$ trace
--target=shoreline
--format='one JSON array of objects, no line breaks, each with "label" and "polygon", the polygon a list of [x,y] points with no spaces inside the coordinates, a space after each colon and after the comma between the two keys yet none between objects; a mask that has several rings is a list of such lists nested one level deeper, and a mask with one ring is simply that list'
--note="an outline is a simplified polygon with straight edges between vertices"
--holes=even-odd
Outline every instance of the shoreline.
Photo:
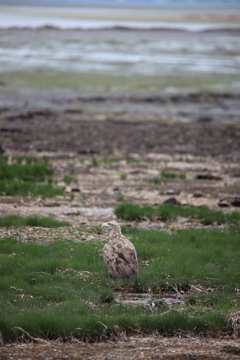
[{"label": "shoreline", "polygon": [[59,19],[60,18],[74,21],[79,20],[111,21],[116,22],[138,22],[161,23],[176,24],[185,23],[191,25],[200,23],[198,24],[232,25],[240,26],[240,6],[226,9],[227,8],[195,7],[171,7],[152,7],[148,8],[144,7],[112,6],[78,6],[50,5],[26,4],[22,5],[12,4],[4,4],[0,3],[1,16],[13,15],[21,17],[26,15],[37,18],[42,17]]}]

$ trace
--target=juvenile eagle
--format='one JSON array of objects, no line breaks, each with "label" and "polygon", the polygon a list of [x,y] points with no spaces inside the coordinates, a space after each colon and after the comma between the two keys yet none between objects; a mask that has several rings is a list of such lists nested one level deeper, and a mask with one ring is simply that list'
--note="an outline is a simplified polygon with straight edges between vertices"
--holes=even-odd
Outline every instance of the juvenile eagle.
[{"label": "juvenile eagle", "polygon": [[137,256],[135,248],[131,242],[121,233],[121,229],[119,224],[115,221],[110,221],[101,225],[101,228],[107,229],[109,233],[109,239],[108,243],[104,246],[103,251],[104,263],[108,270],[110,275],[113,279],[117,279],[132,278],[138,274],[138,265]]}]

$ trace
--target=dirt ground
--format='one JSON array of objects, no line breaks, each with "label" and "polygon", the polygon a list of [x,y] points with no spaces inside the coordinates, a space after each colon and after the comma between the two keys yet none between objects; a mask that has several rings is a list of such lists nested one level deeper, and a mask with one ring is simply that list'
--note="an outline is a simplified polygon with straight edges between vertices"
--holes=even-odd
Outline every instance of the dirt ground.
[{"label": "dirt ground", "polygon": [[178,95],[107,95],[74,95],[49,97],[48,92],[41,97],[28,94],[23,95],[7,93],[0,103],[1,119],[0,137],[3,148],[23,151],[74,152],[79,155],[92,154],[112,154],[117,152],[128,157],[132,153],[144,154],[153,153],[173,155],[178,154],[212,157],[238,163],[240,155],[240,127],[239,123],[240,107],[240,96],[236,94],[200,94]]},{"label": "dirt ground", "polygon": [[39,344],[34,343],[26,344],[13,344],[0,348],[0,360],[23,359],[50,360],[54,359],[58,360],[73,359],[103,359],[107,360],[120,359],[155,359],[178,360],[222,360],[239,359],[240,353],[239,341],[231,339],[189,338],[174,337],[170,338],[158,336],[150,336],[146,337],[128,337],[111,341],[91,344],[82,342],[69,343],[43,342]]},{"label": "dirt ground", "polygon": [[[1,229],[0,236],[16,235],[26,240],[50,241],[60,236],[75,240],[79,237],[97,237],[96,233],[86,234],[84,228],[98,225],[102,222],[115,218],[114,207],[124,201],[140,204],[158,205],[172,197],[182,205],[206,206],[223,211],[239,211],[240,201],[240,99],[238,95],[228,94],[150,95],[110,95],[56,94],[50,97],[47,93],[39,95],[10,93],[4,95],[0,103],[0,143],[4,152],[10,156],[24,154],[49,158],[59,185],[66,185],[66,196],[49,199],[35,199],[30,196],[25,198],[0,196],[0,215],[5,216],[10,214],[51,216],[61,220],[68,220],[75,226],[71,229]],[[239,340],[232,338],[215,338],[176,337],[170,338],[154,335],[143,337],[124,337],[101,343],[92,344],[80,342],[67,343],[55,342],[34,342],[27,344],[10,344],[0,347],[0,359],[142,359],[238,359],[240,355]],[[147,218],[138,223],[120,222],[129,226],[152,227],[159,229],[173,229],[181,227],[202,227],[198,222],[191,222],[181,217],[173,221],[166,223],[160,221],[150,222]],[[155,184],[151,180],[158,176],[163,169],[176,174],[185,174],[185,180],[177,177]],[[71,184],[63,184],[64,175],[69,175],[71,168],[75,170]],[[213,224],[212,227],[221,229],[226,225]],[[109,158],[117,158],[117,161],[109,161]]]},{"label": "dirt ground", "polygon": [[[69,219],[77,226],[81,224],[97,224],[114,217],[113,208],[122,201],[143,204],[158,205],[173,197],[182,205],[206,206],[225,211],[239,210],[240,184],[240,126],[239,122],[240,106],[239,95],[233,94],[145,95],[134,94],[122,95],[118,94],[88,95],[70,93],[62,95],[11,93],[3,96],[0,111],[1,122],[0,133],[0,142],[7,155],[25,154],[49,158],[59,185],[66,185],[67,196],[44,200],[28,197],[24,199],[1,196],[1,214],[16,213],[26,215],[30,212],[39,215],[49,215],[61,219]],[[162,170],[177,174],[184,174],[186,179],[168,178],[158,184],[151,181],[155,178],[159,178]],[[63,182],[64,175],[68,175],[72,168],[75,172],[69,185]],[[145,219],[142,226],[166,227],[163,223],[151,224]],[[176,226],[193,226],[193,223],[187,225],[185,219],[178,219]],[[74,196],[73,201],[68,200]]]}]

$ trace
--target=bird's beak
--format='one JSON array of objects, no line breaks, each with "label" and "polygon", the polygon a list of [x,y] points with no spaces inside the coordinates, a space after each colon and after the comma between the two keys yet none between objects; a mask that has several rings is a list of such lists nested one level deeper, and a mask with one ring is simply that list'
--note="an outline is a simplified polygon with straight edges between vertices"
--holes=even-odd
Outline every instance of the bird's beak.
[{"label": "bird's beak", "polygon": [[101,229],[108,227],[110,226],[106,223],[104,223],[101,225]]}]

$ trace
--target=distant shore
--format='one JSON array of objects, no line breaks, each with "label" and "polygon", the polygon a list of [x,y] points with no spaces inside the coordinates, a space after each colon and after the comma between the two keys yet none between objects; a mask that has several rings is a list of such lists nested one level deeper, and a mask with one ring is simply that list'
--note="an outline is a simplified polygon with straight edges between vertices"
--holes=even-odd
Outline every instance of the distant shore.
[{"label": "distant shore", "polygon": [[111,22],[116,23],[136,22],[143,23],[149,23],[155,26],[159,26],[159,23],[180,24],[202,24],[240,26],[240,5],[236,7],[220,7],[216,8],[206,7],[154,7],[112,6],[68,6],[56,5],[58,6],[31,4],[18,5],[14,4],[5,4],[0,2],[0,10],[1,18],[0,24],[1,28],[4,18],[11,17],[13,25],[14,19],[17,23],[21,18],[27,17],[31,17],[32,21],[35,19],[41,19],[45,18],[49,20],[54,19],[68,20],[74,22],[81,20]]}]

